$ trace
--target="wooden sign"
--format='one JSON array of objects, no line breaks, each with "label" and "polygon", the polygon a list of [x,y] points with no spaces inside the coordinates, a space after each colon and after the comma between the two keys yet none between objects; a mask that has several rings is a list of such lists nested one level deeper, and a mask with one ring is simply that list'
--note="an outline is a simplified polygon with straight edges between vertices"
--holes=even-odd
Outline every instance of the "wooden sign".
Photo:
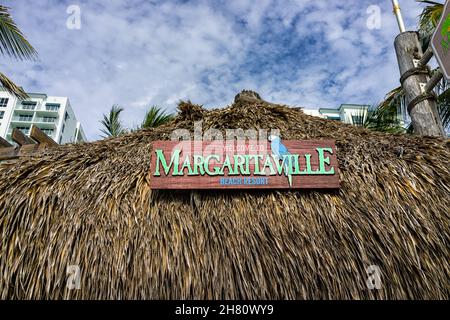
[{"label": "wooden sign", "polygon": [[330,140],[284,141],[276,136],[270,136],[268,142],[248,141],[234,141],[230,142],[221,140],[211,141],[157,141],[152,143],[150,178],[151,189],[306,189],[339,188],[339,173],[336,155],[335,142]]},{"label": "wooden sign", "polygon": [[439,24],[438,24],[434,33],[431,40],[431,45],[436,58],[443,74],[447,80],[450,80],[450,1],[447,0],[444,7]]}]

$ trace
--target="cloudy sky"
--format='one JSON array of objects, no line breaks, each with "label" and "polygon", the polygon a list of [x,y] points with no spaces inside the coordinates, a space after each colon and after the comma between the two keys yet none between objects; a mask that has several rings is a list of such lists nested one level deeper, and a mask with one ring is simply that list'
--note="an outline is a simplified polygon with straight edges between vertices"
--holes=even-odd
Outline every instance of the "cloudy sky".
[{"label": "cloudy sky", "polygon": [[[374,104],[381,100],[386,92],[398,85],[399,74],[393,44],[398,29],[392,11],[390,0],[352,0],[340,1],[318,0],[250,0],[182,1],[96,0],[82,1],[34,0],[2,1],[10,7],[13,17],[40,55],[36,62],[19,62],[3,57],[0,63],[0,69],[28,91],[68,97],[90,141],[99,138],[99,119],[116,103],[124,107],[123,119],[127,127],[136,127],[140,122],[150,105],[159,105],[173,112],[179,99],[189,99],[208,108],[224,106],[230,103],[236,93],[243,89],[254,89],[266,100],[309,108],[337,107],[342,103]],[[407,29],[415,29],[421,7],[413,0],[400,0]],[[79,8],[81,26],[77,28],[77,8]],[[380,13],[380,21],[375,20],[377,9]]]}]

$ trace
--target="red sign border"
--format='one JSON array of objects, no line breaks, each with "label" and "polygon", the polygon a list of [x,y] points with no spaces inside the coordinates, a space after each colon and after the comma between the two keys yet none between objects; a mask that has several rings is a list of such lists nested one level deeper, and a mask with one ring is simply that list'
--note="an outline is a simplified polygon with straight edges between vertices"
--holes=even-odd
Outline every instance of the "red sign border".
[{"label": "red sign border", "polygon": [[[150,188],[153,190],[204,190],[206,189],[219,191],[226,190],[297,190],[340,189],[340,172],[338,164],[335,140],[327,139],[328,140],[309,139],[307,140],[282,140],[285,145],[300,144],[299,149],[312,150],[312,146],[317,147],[331,147],[334,154],[329,154],[330,164],[335,170],[334,174],[328,175],[307,175],[293,176],[294,181],[293,186],[289,187],[288,183],[275,183],[264,185],[247,184],[231,185],[215,185],[210,182],[215,179],[227,178],[227,175],[221,176],[205,176],[198,175],[189,177],[185,175],[181,177],[167,176],[163,175],[159,177],[152,176],[156,165],[155,146],[162,145],[179,143],[179,141],[171,141],[169,140],[152,142],[150,176]],[[206,143],[209,145],[212,141],[195,141],[202,145],[202,151],[206,146],[202,144]],[[274,180],[284,179],[284,176],[269,176]],[[235,178],[247,178],[248,176],[241,176]],[[312,164],[318,165],[313,159]],[[299,179],[303,180],[301,184],[298,183]],[[189,140],[192,144],[196,142]],[[251,174],[250,178],[255,177]],[[204,183],[198,183],[199,180]]]}]

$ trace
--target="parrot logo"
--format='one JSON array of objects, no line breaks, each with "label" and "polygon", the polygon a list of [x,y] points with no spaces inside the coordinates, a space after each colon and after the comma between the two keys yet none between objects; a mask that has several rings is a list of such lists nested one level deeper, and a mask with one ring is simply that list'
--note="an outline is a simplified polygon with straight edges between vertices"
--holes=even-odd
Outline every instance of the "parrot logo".
[{"label": "parrot logo", "polygon": [[290,153],[286,146],[282,144],[280,137],[273,135],[269,135],[268,139],[271,144],[272,155],[276,160],[280,161],[280,160],[284,162],[284,169],[285,174],[288,178],[289,186],[292,187],[292,176],[290,173],[290,161],[285,161],[286,158],[283,159],[283,156],[290,155]]}]

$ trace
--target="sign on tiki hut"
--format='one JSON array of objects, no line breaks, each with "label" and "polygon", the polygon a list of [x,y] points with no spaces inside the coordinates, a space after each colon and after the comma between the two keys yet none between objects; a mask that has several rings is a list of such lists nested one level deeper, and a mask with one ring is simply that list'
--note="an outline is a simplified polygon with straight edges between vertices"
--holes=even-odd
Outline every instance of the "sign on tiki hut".
[{"label": "sign on tiki hut", "polygon": [[446,3],[442,13],[440,21],[432,37],[431,44],[432,48],[440,67],[443,74],[447,80],[450,80],[450,16],[450,1],[446,1]]},{"label": "sign on tiki hut", "polygon": [[339,188],[339,174],[334,140],[283,141],[277,136],[270,136],[267,142],[242,140],[226,141],[222,140],[208,141],[157,141],[152,144],[150,185],[152,189],[308,189],[320,189]]}]

